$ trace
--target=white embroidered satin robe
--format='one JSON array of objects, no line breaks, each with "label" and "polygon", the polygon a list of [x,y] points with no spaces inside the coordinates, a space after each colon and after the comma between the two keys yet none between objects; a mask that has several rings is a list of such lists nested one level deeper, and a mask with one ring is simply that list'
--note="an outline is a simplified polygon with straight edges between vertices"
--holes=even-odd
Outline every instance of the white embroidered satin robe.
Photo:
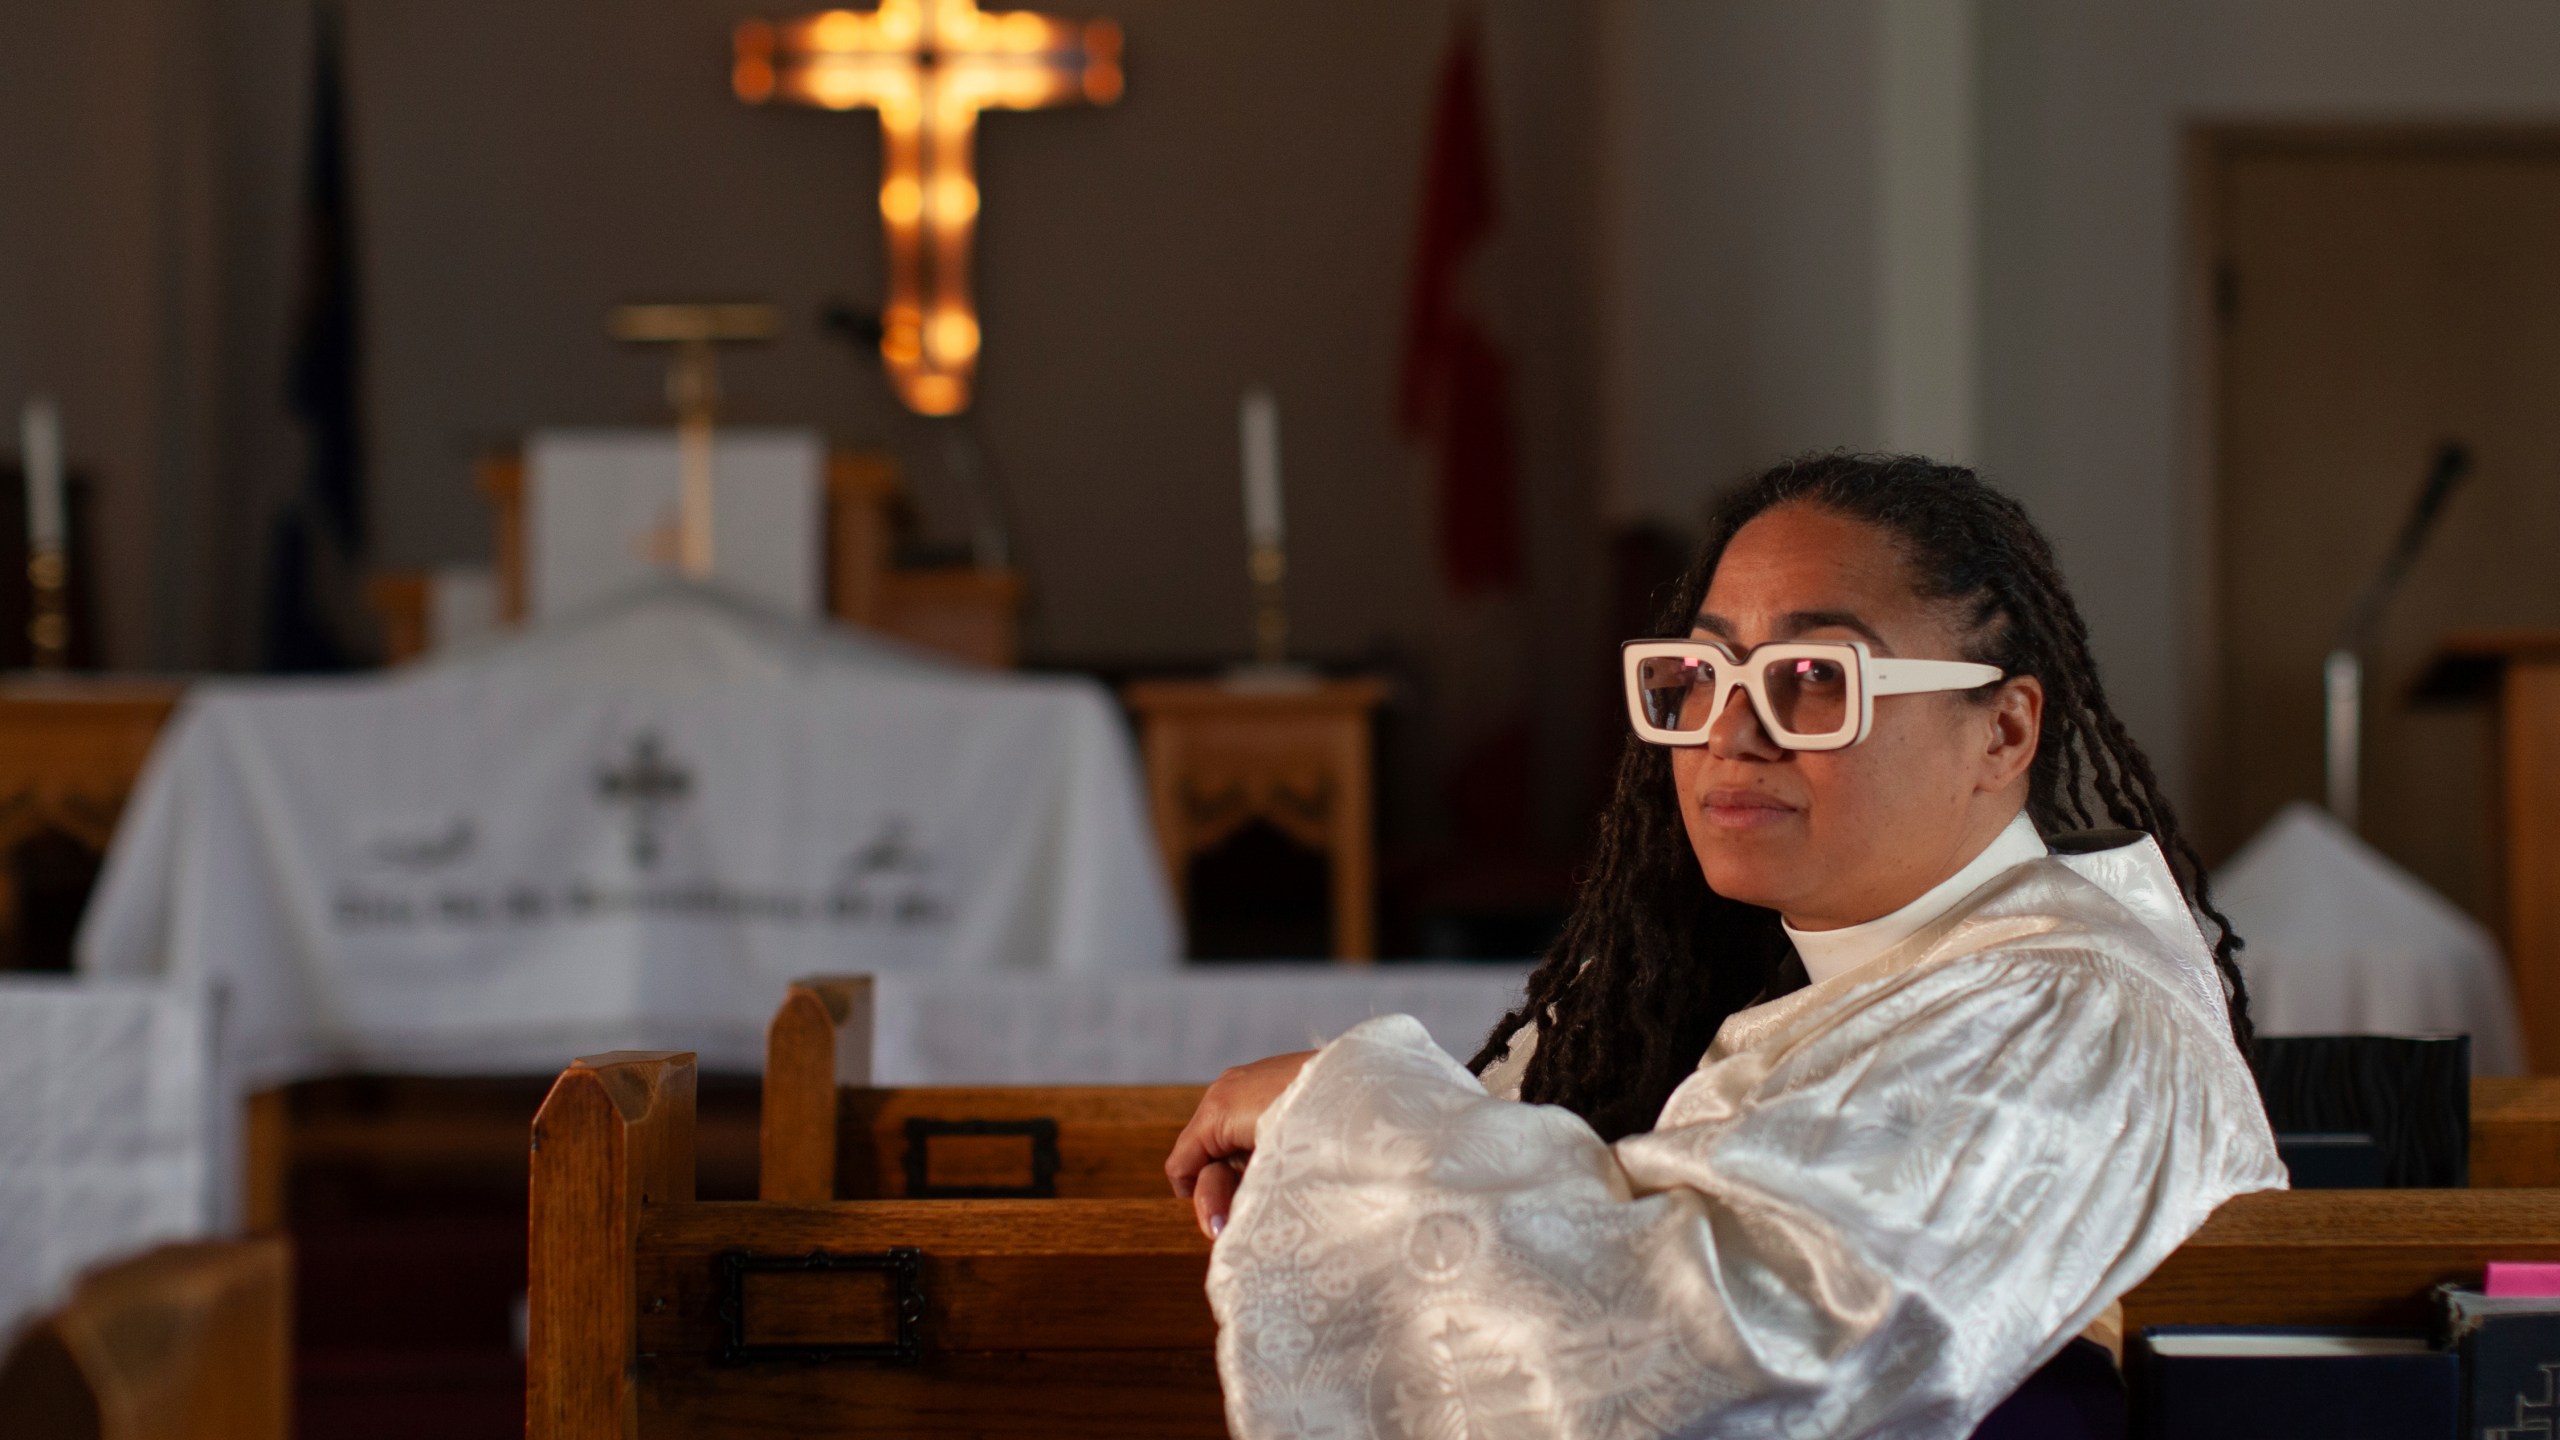
[{"label": "white embroidered satin robe", "polygon": [[1230,1425],[1235,1436],[1419,1437],[1856,1436],[1960,1437],[2233,1195],[2285,1184],[2262,1107],[2234,1043],[2211,957],[2153,842],[2018,865],[1873,962],[1731,1017],[1650,1131],[1608,1145],[1570,1111],[1497,1098],[1404,1016],[1372,1019],[1322,1049],[1261,1121],[1258,1147],[1213,1258],[1209,1284]]}]

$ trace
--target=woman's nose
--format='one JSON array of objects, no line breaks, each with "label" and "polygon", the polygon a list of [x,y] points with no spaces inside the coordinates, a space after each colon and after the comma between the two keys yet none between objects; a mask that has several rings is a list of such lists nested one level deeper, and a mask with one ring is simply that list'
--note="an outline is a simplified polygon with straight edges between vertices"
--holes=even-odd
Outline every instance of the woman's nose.
[{"label": "woman's nose", "polygon": [[1709,727],[1709,753],[1718,758],[1774,759],[1784,752],[1767,735],[1747,692],[1737,688]]}]

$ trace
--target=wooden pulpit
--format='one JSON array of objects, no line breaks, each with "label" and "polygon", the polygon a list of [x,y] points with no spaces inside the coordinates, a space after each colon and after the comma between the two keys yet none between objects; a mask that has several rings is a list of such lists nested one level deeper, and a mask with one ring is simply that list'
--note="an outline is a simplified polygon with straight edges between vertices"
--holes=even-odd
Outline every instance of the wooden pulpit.
[{"label": "wooden pulpit", "polygon": [[[1022,579],[1012,570],[966,567],[904,568],[892,563],[892,513],[901,496],[895,464],[883,456],[838,453],[829,456],[823,490],[825,610],[837,620],[883,632],[947,655],[996,668],[1009,668],[1018,661]],[[477,486],[492,509],[500,618],[512,624],[526,616],[527,537],[524,465],[520,454],[500,454],[481,461]],[[383,628],[388,662],[403,663],[428,648],[429,581],[418,572],[385,572],[372,579],[367,598]]]},{"label": "wooden pulpit", "polygon": [[2560,1074],[2560,631],[2518,630],[2458,633],[2446,638],[2418,683],[2415,697],[2422,700],[2493,700],[2497,711],[2498,829],[2502,849],[2506,947],[2530,1063],[2534,1074]]}]

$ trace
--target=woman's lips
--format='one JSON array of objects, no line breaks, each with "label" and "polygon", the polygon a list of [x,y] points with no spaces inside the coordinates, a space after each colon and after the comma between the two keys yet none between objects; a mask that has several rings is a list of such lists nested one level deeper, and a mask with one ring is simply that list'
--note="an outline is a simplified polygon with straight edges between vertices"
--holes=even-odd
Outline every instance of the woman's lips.
[{"label": "woman's lips", "polygon": [[1761,792],[1741,789],[1710,789],[1702,798],[1701,810],[1709,822],[1721,827],[1745,829],[1769,826],[1793,818],[1795,808]]}]

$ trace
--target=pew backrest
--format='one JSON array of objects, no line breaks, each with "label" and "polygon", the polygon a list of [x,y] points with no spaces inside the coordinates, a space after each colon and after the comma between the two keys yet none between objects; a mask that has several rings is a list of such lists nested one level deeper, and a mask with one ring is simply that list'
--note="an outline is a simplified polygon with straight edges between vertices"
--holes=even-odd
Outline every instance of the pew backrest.
[{"label": "pew backrest", "polygon": [[2125,1334],[2159,1324],[2260,1324],[2425,1327],[2430,1315],[2430,1291],[2445,1280],[2477,1285],[2488,1260],[2560,1262],[2560,1189],[2287,1190],[2238,1196],[2219,1208],[2190,1239],[2123,1298]]},{"label": "pew backrest", "polygon": [[1201,1097],[1201,1086],[874,1087],[869,1084],[874,1010],[869,976],[814,977],[794,983],[769,1026],[759,1196],[769,1201],[810,1202],[832,1199],[1154,1198],[1168,1194],[1162,1163]]},{"label": "pew backrest", "polygon": [[[872,1085],[875,1009],[870,976],[814,976],[793,983],[769,1027],[762,1121],[759,1195],[781,1201],[870,1198],[1146,1198],[1164,1193],[1161,1163],[1198,1102],[1199,1086],[928,1087],[876,1088]],[[2471,1082],[2469,1179],[2475,1188],[2560,1186],[2560,1077],[2482,1078]]]},{"label": "pew backrest", "polygon": [[643,1209],[693,1201],[695,1056],[688,1052],[617,1052],[578,1060],[553,1083],[532,1124],[529,1194],[527,1436],[596,1440],[637,1434],[636,1333],[639,1306],[632,1270]]},{"label": "pew backrest", "polygon": [[631,1053],[580,1061],[560,1077],[535,1123],[528,1418],[530,1440],[600,1440],[604,1437],[951,1433],[989,1436],[1210,1437],[1225,1434],[1204,1285],[1207,1244],[1177,1200],[694,1202],[688,1173],[692,1056]]},{"label": "pew backrest", "polygon": [[2560,1077],[2539,1076],[2515,1078],[2482,1078],[2471,1081],[2469,1178],[2473,1188],[2560,1187]]},{"label": "pew backrest", "polygon": [[112,1440],[286,1440],[291,1410],[291,1259],[285,1240],[260,1239],[166,1245],[86,1273],[62,1306],[26,1327],[0,1360],[0,1432],[26,1436],[94,1437]]}]

